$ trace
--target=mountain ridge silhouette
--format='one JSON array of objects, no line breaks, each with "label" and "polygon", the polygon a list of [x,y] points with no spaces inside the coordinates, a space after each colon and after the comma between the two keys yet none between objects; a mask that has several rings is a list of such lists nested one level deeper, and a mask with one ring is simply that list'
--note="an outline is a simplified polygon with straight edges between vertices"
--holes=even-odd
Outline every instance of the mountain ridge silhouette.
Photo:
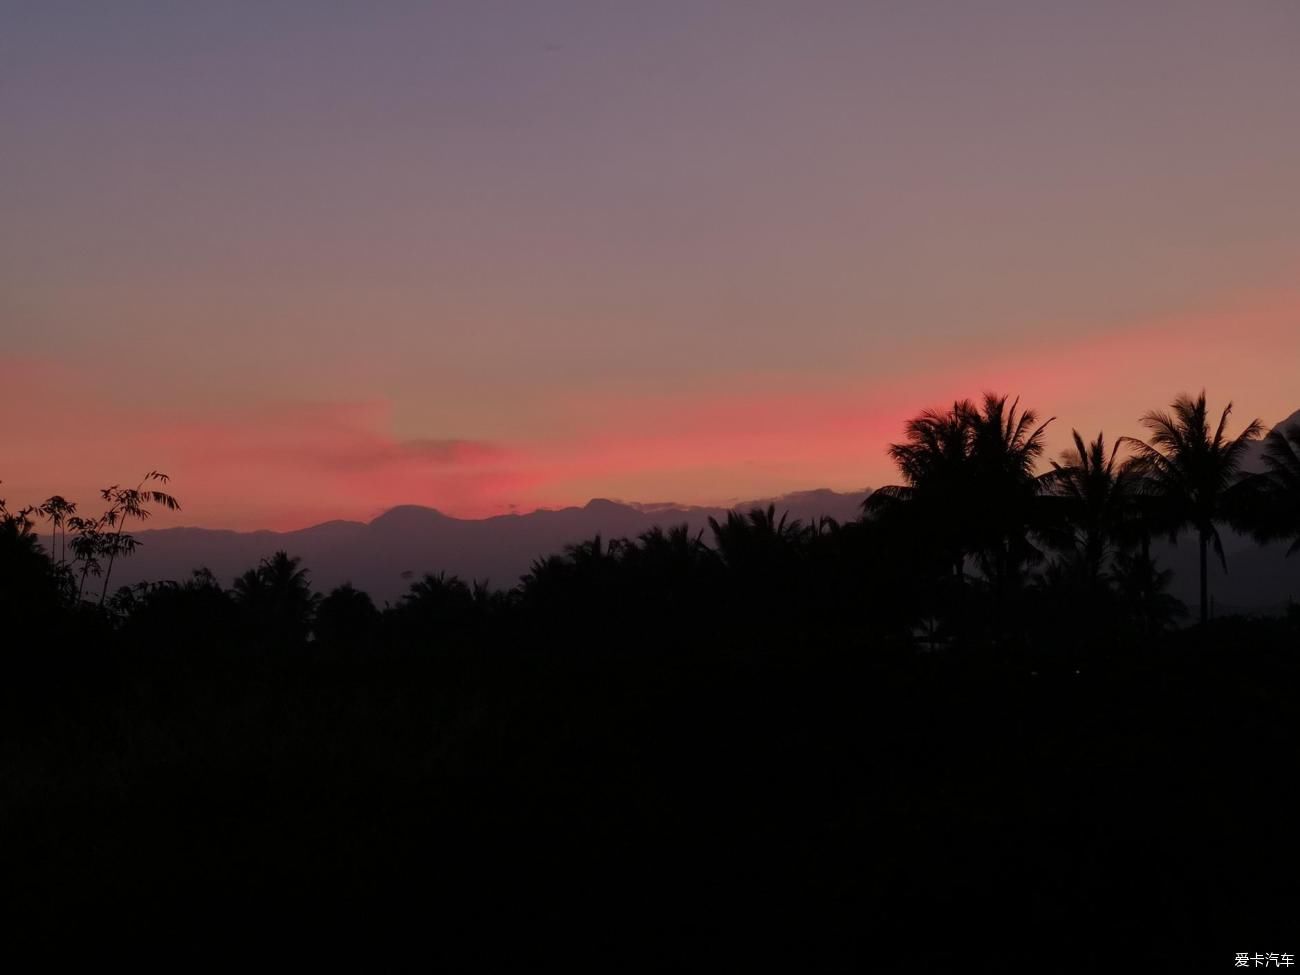
[{"label": "mountain ridge silhouette", "polygon": [[773,506],[805,521],[828,515],[842,521],[856,518],[869,491],[845,492],[817,489],[722,506],[692,506],[666,502],[645,504],[593,497],[583,505],[470,519],[457,518],[431,507],[408,504],[391,507],[367,522],[337,519],[286,532],[262,529],[250,531],[184,526],[135,532],[141,546],[131,558],[121,562],[116,578],[124,584],[187,578],[194,569],[209,568],[226,586],[237,575],[281,548],[302,559],[318,592],[347,582],[370,593],[377,602],[395,602],[422,574],[444,572],[509,589],[535,560],[599,534],[604,538],[633,537],[658,526],[687,523],[693,532],[707,531],[708,517],[723,518],[728,510]]}]

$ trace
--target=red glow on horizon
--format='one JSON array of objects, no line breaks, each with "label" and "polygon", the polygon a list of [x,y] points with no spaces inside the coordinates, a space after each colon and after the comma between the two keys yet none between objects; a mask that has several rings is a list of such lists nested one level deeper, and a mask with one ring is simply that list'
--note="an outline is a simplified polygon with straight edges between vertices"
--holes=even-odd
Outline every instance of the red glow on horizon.
[{"label": "red glow on horizon", "polygon": [[[169,472],[184,512],[157,523],[285,530],[336,518],[368,519],[396,503],[425,504],[464,518],[583,503],[592,496],[710,505],[819,487],[853,491],[894,479],[884,450],[916,411],[991,390],[1020,395],[1022,404],[1059,418],[1050,433],[1053,450],[1064,444],[1073,426],[1085,432],[1134,433],[1141,411],[1162,405],[1179,392],[1207,386],[1215,404],[1236,398],[1240,420],[1262,412],[1270,423],[1300,406],[1300,377],[1295,364],[1300,346],[1300,301],[1287,297],[1222,314],[1158,320],[1090,337],[1040,344],[919,373],[833,384],[813,377],[757,377],[724,392],[672,396],[596,394],[576,398],[548,436],[497,443],[470,439],[398,438],[392,435],[392,404],[382,401],[261,404],[172,415],[98,401],[75,368],[10,360],[1,363],[5,415],[40,415],[44,421],[10,433],[2,496],[24,503],[58,492],[91,503],[100,484],[155,467]],[[1271,372],[1261,375],[1260,345],[1275,349]]]}]

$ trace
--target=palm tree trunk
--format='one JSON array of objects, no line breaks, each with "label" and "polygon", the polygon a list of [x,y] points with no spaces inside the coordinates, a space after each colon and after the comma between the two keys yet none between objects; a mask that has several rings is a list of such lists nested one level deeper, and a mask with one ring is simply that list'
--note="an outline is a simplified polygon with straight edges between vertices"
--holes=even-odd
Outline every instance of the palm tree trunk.
[{"label": "palm tree trunk", "polygon": [[1205,624],[1208,620],[1208,536],[1203,530],[1199,535],[1199,578],[1200,600],[1200,623]]}]

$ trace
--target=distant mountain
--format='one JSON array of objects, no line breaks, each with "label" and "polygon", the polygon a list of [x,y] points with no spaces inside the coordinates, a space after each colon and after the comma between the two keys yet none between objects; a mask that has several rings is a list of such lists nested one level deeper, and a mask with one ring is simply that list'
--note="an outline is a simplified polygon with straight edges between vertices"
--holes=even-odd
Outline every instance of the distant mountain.
[{"label": "distant mountain", "polygon": [[[685,523],[694,531],[706,530],[708,517],[723,518],[728,508],[629,503],[594,498],[584,506],[473,520],[455,518],[428,507],[405,505],[390,509],[370,522],[333,521],[291,532],[242,532],[184,527],[137,532],[141,547],[114,569],[114,582],[129,585],[143,580],[185,579],[195,567],[208,567],[224,585],[280,548],[303,559],[316,589],[323,592],[346,581],[370,593],[378,603],[397,600],[422,573],[445,571],[469,580],[487,580],[495,587],[510,588],[535,560],[598,534],[605,538],[633,537],[657,525],[665,527]],[[804,521],[827,515],[843,522],[858,517],[867,492],[840,493],[822,489],[731,505],[740,511],[771,504]]]}]

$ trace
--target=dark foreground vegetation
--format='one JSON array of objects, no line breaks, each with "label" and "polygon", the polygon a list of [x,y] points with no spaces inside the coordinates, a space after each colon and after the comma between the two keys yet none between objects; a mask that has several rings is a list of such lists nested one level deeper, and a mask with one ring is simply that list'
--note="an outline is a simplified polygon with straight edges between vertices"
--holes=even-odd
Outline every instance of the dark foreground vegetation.
[{"label": "dark foreground vegetation", "polygon": [[61,505],[5,515],[0,527],[0,580],[6,629],[0,709],[0,867],[13,930],[56,951],[78,942],[303,961],[325,955],[485,969],[778,966],[795,970],[1127,970],[1130,966],[1228,968],[1235,951],[1293,951],[1297,907],[1296,771],[1299,617],[1209,620],[1183,627],[1147,544],[1151,537],[1191,530],[1208,558],[1225,523],[1271,538],[1295,536],[1295,483],[1285,460],[1300,432],[1270,434],[1268,475],[1240,476],[1239,453],[1256,433],[1230,440],[1199,401],[1181,401],[1124,460],[1098,438],[1036,476],[1042,433],[1033,415],[997,398],[919,417],[893,451],[906,483],[873,494],[859,523],[798,525],[769,510],[734,514],[706,539],[675,529],[609,542],[596,539],[544,560],[510,593],[428,575],[399,604],[381,609],[347,586],[318,598],[302,565],[280,553],[226,586],[210,576],[111,592],[106,578],[128,521],[175,500],[147,485],[105,496],[118,512],[91,524],[93,545]]}]

